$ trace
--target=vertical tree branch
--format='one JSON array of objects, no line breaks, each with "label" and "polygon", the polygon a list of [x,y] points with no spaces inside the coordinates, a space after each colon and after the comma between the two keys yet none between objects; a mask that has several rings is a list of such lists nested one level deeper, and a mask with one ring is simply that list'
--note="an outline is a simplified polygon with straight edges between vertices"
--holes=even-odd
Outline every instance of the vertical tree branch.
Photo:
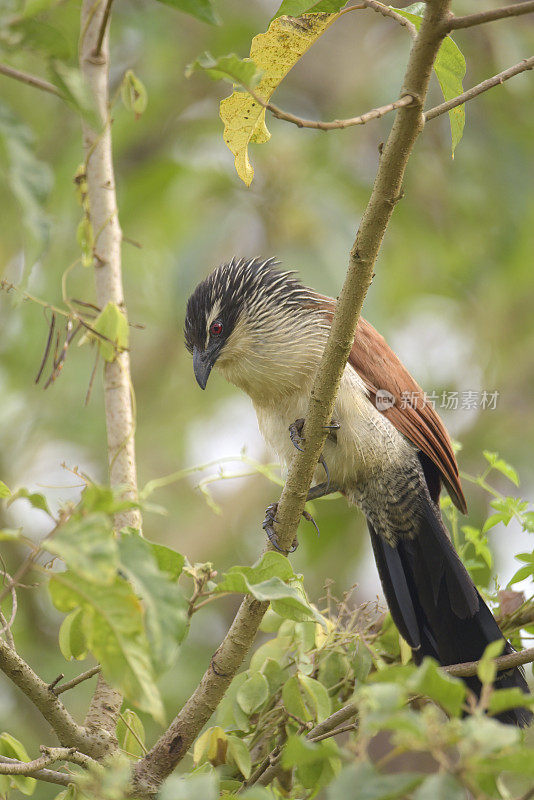
[{"label": "vertical tree branch", "polygon": [[[113,165],[108,83],[109,63],[109,35],[103,15],[109,14],[109,5],[95,0],[82,0],[81,31],[79,53],[81,71],[93,98],[101,127],[98,131],[83,121],[83,141],[86,158],[86,170],[89,200],[89,215],[95,238],[94,250],[97,305],[103,308],[110,302],[115,303],[126,316],[122,281],[121,258],[122,231],[119,224]],[[104,384],[108,455],[111,487],[125,487],[127,496],[137,499],[137,484],[134,439],[135,426],[133,411],[129,353],[123,350],[112,362],[106,362],[104,368]],[[122,700],[121,695],[109,687],[100,674],[86,721],[88,727],[114,731]],[[141,517],[138,509],[130,509],[116,515],[116,528],[126,526],[141,527]],[[93,55],[99,43],[98,55]]]},{"label": "vertical tree branch", "polygon": [[[445,34],[443,25],[451,0],[429,0],[418,35],[412,47],[401,93],[410,95],[415,99],[412,104],[399,110],[381,157],[371,197],[365,211],[350,255],[348,271],[335,313],[330,334],[314,385],[305,424],[306,448],[301,452],[297,451],[290,467],[277,512],[277,535],[281,548],[288,549],[294,537],[326,434],[325,425],[330,421],[338,388],[349,354],[363,301],[372,280],[374,264],[388,223],[396,203],[401,198],[404,173],[415,142],[424,125],[422,109],[426,97],[433,64]],[[253,642],[266,606],[246,596],[226,637],[214,656],[198,687],[165,733],[146,756],[137,763],[134,772],[134,793],[147,797],[156,793],[158,785],[175,768],[215,709]]]},{"label": "vertical tree branch", "polygon": [[410,94],[414,99],[414,103],[398,110],[388,139],[380,157],[379,165],[371,196],[362,218],[350,255],[347,274],[337,305],[330,333],[314,384],[306,417],[304,433],[306,444],[305,451],[295,453],[278,507],[277,516],[277,535],[280,546],[287,550],[294,538],[308,491],[327,432],[325,426],[330,422],[339,385],[353,342],[356,328],[365,296],[372,281],[374,266],[384,234],[396,204],[401,198],[404,173],[415,142],[424,125],[423,107],[427,92],[433,65],[445,34],[444,23],[447,17],[451,0],[431,0],[427,5],[421,27],[412,47],[400,95]]}]

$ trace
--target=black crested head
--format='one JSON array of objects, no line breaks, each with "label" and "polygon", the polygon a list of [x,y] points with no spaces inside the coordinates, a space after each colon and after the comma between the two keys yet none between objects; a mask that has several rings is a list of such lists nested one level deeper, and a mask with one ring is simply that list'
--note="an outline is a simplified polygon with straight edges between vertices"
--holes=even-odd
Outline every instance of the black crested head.
[{"label": "black crested head", "polygon": [[193,354],[193,364],[196,377],[201,388],[205,388],[212,367],[218,360],[218,366],[228,367],[229,362],[252,360],[257,367],[266,347],[273,346],[281,336],[280,348],[284,348],[294,340],[294,328],[300,315],[316,301],[316,296],[296,279],[293,272],[281,271],[275,259],[234,259],[216,268],[196,288],[188,301],[184,330],[186,348]]},{"label": "black crested head", "polygon": [[[192,353],[195,347],[202,351],[208,348],[212,337],[216,339],[220,350],[234,328],[237,321],[244,310],[253,310],[255,306],[260,310],[266,303],[292,305],[296,306],[310,300],[310,292],[297,280],[293,277],[294,273],[280,270],[276,268],[279,263],[274,257],[264,260],[259,258],[247,259],[234,259],[218,267],[210,273],[206,279],[199,283],[188,301],[184,330],[186,348]],[[220,328],[216,324],[213,332],[209,330],[214,324],[219,322]]]}]

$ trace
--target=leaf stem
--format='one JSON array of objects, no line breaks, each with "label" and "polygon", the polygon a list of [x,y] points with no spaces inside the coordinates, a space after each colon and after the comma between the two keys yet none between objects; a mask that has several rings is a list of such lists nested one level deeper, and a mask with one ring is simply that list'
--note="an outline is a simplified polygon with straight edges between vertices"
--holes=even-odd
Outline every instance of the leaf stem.
[{"label": "leaf stem", "polygon": [[23,72],[5,64],[0,63],[0,74],[10,77],[18,81],[39,89],[62,98],[62,94],[54,84],[28,73]]}]

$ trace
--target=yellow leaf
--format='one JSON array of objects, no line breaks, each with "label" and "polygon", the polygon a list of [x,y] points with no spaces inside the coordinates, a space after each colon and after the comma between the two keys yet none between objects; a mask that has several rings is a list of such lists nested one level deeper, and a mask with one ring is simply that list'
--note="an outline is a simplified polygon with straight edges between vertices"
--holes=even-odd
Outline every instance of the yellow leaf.
[{"label": "yellow leaf", "polygon": [[196,765],[209,761],[214,767],[225,763],[226,755],[228,744],[226,733],[220,726],[209,727],[196,741],[193,750],[193,757]]},{"label": "yellow leaf", "polygon": [[[257,35],[252,41],[250,53],[250,57],[258,69],[262,70],[263,75],[254,92],[267,103],[277,87],[292,68],[311,46],[339,16],[339,14],[317,13],[304,15],[297,18],[285,16],[278,17],[270,25],[266,33]],[[231,95],[220,103],[220,115],[224,125],[224,138],[225,142],[234,155],[236,172],[248,187],[254,177],[254,171],[248,156],[248,146],[250,142],[263,143],[269,141],[270,135],[265,123],[265,109],[246,92],[236,91]]]}]

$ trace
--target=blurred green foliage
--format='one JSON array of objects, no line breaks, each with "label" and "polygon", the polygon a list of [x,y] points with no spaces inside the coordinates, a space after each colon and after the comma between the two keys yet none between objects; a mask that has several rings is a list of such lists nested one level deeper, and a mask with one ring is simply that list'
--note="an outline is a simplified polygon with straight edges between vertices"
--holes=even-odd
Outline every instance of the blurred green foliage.
[{"label": "blurred green foliage", "polygon": [[[130,342],[137,410],[137,443],[140,485],[193,465],[238,454],[248,442],[251,456],[264,458],[246,402],[217,376],[206,394],[200,394],[180,335],[186,299],[195,285],[213,266],[233,256],[276,255],[318,290],[336,296],[343,278],[348,253],[374,177],[380,145],[392,124],[389,117],[359,128],[327,133],[299,129],[272,118],[270,145],[252,149],[256,180],[248,190],[235,175],[232,156],[223,143],[217,105],[228,90],[196,73],[186,81],[184,69],[202,53],[248,55],[252,36],[264,30],[277,8],[276,2],[219,0],[220,26],[208,26],[163,4],[132,0],[114,6],[111,33],[114,153],[121,223],[124,233],[124,278],[130,321]],[[534,107],[528,72],[468,104],[464,136],[451,161],[449,124],[445,117],[428,124],[409,165],[403,202],[398,205],[381,253],[364,313],[390,341],[427,392],[498,391],[497,409],[453,409],[443,414],[452,433],[462,440],[461,468],[478,475],[481,449],[497,450],[517,467],[527,487],[532,483],[534,328],[531,306],[534,211],[531,174]],[[71,105],[0,75],[0,207],[2,211],[1,277],[48,303],[61,304],[61,278],[87,247],[75,178],[82,158],[79,116],[85,100],[74,80],[80,5],[70,0],[17,24],[1,25],[1,60],[67,86]],[[88,406],[83,406],[95,358],[92,347],[72,347],[60,377],[45,391],[34,384],[48,335],[49,320],[41,307],[14,290],[0,294],[0,384],[1,390],[0,475],[10,487],[28,486],[31,495],[43,493],[55,514],[60,501],[78,500],[81,483],[74,467],[105,483],[107,470],[101,382],[98,371]],[[293,69],[274,99],[279,105],[311,119],[350,117],[396,98],[410,40],[405,31],[369,11],[345,15]],[[144,524],[148,538],[180,550],[194,563],[209,559],[225,572],[235,563],[252,563],[261,545],[263,508],[279,493],[273,484],[258,475],[216,482],[213,496],[222,513],[206,504],[192,477],[157,488],[150,499],[168,512],[147,511]],[[354,602],[371,599],[379,586],[370,573],[366,532],[361,518],[337,499],[316,505],[321,538],[303,526],[293,562],[312,598],[320,598],[325,580],[334,580],[339,595],[359,579],[363,589]],[[467,60],[466,88],[529,55],[534,40],[532,24],[527,18],[459,32],[454,36]],[[46,680],[78,674],[79,663],[65,663],[56,645],[60,617],[45,594],[27,589],[13,629],[20,651]],[[168,672],[158,685],[169,717],[188,695],[225,630],[238,601],[231,595],[199,613],[180,657],[180,682]],[[504,516],[495,527],[486,527],[488,496],[480,485],[469,491],[469,530],[457,533],[468,557],[480,557],[478,580],[491,586],[485,536],[497,554],[497,570],[504,584],[515,571],[510,553],[531,548],[517,524],[512,543],[502,527],[511,503],[492,508]],[[32,755],[47,735],[47,725],[10,685],[1,684],[1,716]],[[1,524],[41,539],[51,528],[45,510],[22,500],[7,511]],[[93,303],[92,271],[78,265],[68,275],[69,296]],[[84,712],[91,686],[83,683],[69,698],[75,712]],[[1,543],[8,571],[20,563],[21,544]],[[12,21],[24,7],[18,0],[3,0],[2,22]],[[454,12],[470,12],[472,4],[458,1]],[[147,716],[147,742],[158,729]],[[40,797],[53,796],[53,789],[39,786]],[[131,70],[127,91],[120,89],[126,72]],[[430,98],[441,102],[436,80]]]}]

